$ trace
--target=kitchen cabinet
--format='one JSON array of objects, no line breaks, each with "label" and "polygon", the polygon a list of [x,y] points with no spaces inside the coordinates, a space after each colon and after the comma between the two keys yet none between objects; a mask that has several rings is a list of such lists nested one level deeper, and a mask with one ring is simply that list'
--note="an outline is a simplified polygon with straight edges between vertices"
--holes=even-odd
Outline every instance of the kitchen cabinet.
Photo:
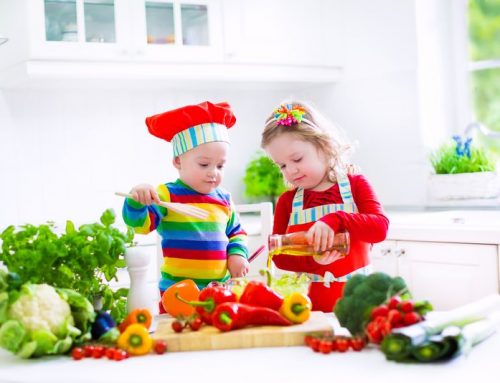
[{"label": "kitchen cabinet", "polygon": [[16,20],[25,20],[26,24],[19,27],[16,33],[12,33],[11,44],[21,46],[25,42],[24,49],[17,54],[31,60],[48,59],[70,60],[155,61],[200,61],[207,62],[220,59],[221,51],[220,2],[216,0],[153,0],[149,1],[139,0],[132,1],[126,0],[7,0],[9,7],[5,13],[7,28],[11,31]]},{"label": "kitchen cabinet", "polygon": [[[218,85],[240,81],[252,84],[258,83],[291,84],[291,89],[297,89],[296,84],[308,85],[334,83],[339,77],[341,69],[323,58],[325,39],[323,29],[322,0],[305,3],[298,0],[265,2],[261,0],[254,2],[233,0],[3,0],[0,3],[0,25],[9,38],[9,43],[3,45],[0,60],[0,87],[7,88],[48,86],[52,88],[72,86],[75,81],[79,86],[96,87],[108,85],[113,81],[121,88],[127,85],[127,80],[133,81],[135,86],[163,88],[167,85],[178,86],[174,81],[191,82],[199,87],[200,81],[214,82]],[[299,22],[300,28],[290,27]],[[328,47],[332,46],[329,36]],[[66,81],[55,82],[58,78]]]},{"label": "kitchen cabinet", "polygon": [[404,278],[414,298],[418,300],[423,299],[429,300],[437,310],[446,310],[475,300],[490,294],[495,294],[499,292],[498,258],[499,246],[492,244],[480,244],[436,242],[397,240],[388,240],[379,244],[375,244],[371,254],[374,271],[381,271],[393,276],[399,275]]},{"label": "kitchen cabinet", "polygon": [[255,0],[251,1],[241,0],[224,0],[223,6],[225,15],[232,15],[224,18],[224,31],[225,57],[228,61],[238,63],[245,62],[265,64],[312,65],[326,66],[324,53],[326,46],[331,46],[334,39],[330,36],[325,36],[323,24],[326,20],[322,5],[324,1],[282,0]]}]

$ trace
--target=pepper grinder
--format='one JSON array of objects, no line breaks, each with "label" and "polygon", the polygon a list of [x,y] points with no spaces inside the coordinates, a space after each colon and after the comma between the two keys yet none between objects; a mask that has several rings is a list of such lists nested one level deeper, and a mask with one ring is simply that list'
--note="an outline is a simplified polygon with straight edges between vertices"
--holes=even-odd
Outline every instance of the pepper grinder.
[{"label": "pepper grinder", "polygon": [[141,309],[148,308],[153,314],[154,312],[152,297],[147,288],[147,271],[150,260],[148,255],[145,251],[145,249],[138,246],[134,246],[126,249],[125,258],[130,279],[130,287],[127,298],[127,308],[129,312],[135,309]]}]

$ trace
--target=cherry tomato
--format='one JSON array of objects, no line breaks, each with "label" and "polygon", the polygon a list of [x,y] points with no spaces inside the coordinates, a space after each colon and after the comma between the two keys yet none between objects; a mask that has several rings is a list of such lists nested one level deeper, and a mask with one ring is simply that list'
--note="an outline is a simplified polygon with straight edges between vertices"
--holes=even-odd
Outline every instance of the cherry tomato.
[{"label": "cherry tomato", "polygon": [[83,348],[84,353],[85,357],[92,357],[94,348],[96,346],[90,345],[85,345]]},{"label": "cherry tomato", "polygon": [[420,315],[418,313],[414,312],[410,312],[405,314],[403,319],[406,326],[407,325],[411,325],[416,323],[420,321],[421,319]]},{"label": "cherry tomato", "polygon": [[361,351],[365,346],[365,340],[361,337],[354,337],[350,339],[350,344],[351,348],[355,351]]},{"label": "cherry tomato", "polygon": [[105,351],[103,346],[94,346],[92,353],[92,357],[96,359],[102,358],[104,355]]},{"label": "cherry tomato", "polygon": [[388,319],[390,324],[394,326],[394,325],[398,325],[399,323],[403,322],[403,315],[399,310],[395,309],[390,309],[387,317]]},{"label": "cherry tomato", "polygon": [[106,358],[112,360],[114,359],[114,355],[117,350],[115,347],[109,347],[107,348],[106,348],[104,353]]},{"label": "cherry tomato", "polygon": [[116,361],[120,361],[129,357],[129,355],[127,351],[119,349],[117,349],[114,354],[114,358],[112,358]]},{"label": "cherry tomato", "polygon": [[80,360],[84,358],[85,356],[85,352],[82,348],[78,347],[72,348],[71,355],[74,360]]},{"label": "cherry tomato", "polygon": [[171,325],[173,330],[178,333],[182,332],[184,327],[184,325],[178,320],[174,320]]},{"label": "cherry tomato", "polygon": [[310,335],[306,335],[304,339],[305,346],[306,345],[310,347],[311,343],[311,341],[313,338],[314,337]]},{"label": "cherry tomato", "polygon": [[343,337],[338,337],[334,340],[336,347],[335,345],[335,349],[339,352],[344,352],[348,350],[349,346],[349,341],[347,338]]},{"label": "cherry tomato", "polygon": [[311,347],[313,351],[318,352],[319,352],[319,348],[321,341],[319,338],[313,338],[311,341],[310,347]]},{"label": "cherry tomato", "polygon": [[154,343],[154,350],[156,354],[164,354],[167,350],[167,343],[164,341],[160,340],[156,340]]},{"label": "cherry tomato", "polygon": [[388,308],[391,309],[397,309],[401,301],[402,300],[398,297],[400,296],[395,296],[391,297],[388,304]]},{"label": "cherry tomato", "polygon": [[385,305],[381,305],[374,308],[371,313],[371,319],[373,319],[379,316],[386,317],[388,314],[389,310],[387,306]]},{"label": "cherry tomato", "polygon": [[404,312],[405,313],[409,313],[413,311],[414,309],[414,305],[412,301],[402,301],[399,306],[400,310]]},{"label": "cherry tomato", "polygon": [[319,344],[319,351],[324,354],[329,354],[331,351],[332,353],[333,345],[333,341],[329,340],[321,340]]},{"label": "cherry tomato", "polygon": [[203,322],[202,322],[201,318],[197,317],[196,318],[190,321],[189,322],[188,324],[192,331],[198,331],[201,327]]}]

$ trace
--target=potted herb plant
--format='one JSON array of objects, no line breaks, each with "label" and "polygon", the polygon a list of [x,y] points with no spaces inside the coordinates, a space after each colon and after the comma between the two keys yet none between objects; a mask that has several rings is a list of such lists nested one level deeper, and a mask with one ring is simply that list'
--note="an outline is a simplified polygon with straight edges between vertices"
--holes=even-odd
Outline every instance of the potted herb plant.
[{"label": "potted herb plant", "polygon": [[276,164],[267,156],[262,151],[258,151],[253,158],[248,164],[245,171],[245,175],[243,180],[245,185],[245,196],[253,202],[260,201],[271,201],[274,205],[277,199],[286,189],[286,187],[280,170]]},{"label": "potted herb plant", "polygon": [[100,216],[100,222],[81,225],[77,229],[72,221],[66,221],[65,232],[61,233],[52,222],[38,226],[29,224],[18,227],[10,226],[1,232],[0,237],[2,244],[0,251],[0,259],[10,272],[14,272],[18,274],[23,282],[29,282],[37,284],[45,283],[56,287],[73,289],[93,302],[100,301],[99,308],[106,311],[110,311],[116,321],[121,321],[126,313],[126,309],[128,289],[120,289],[113,291],[107,282],[116,279],[118,269],[125,267],[124,253],[127,245],[131,245],[134,235],[133,231],[129,228],[125,233],[113,226],[115,219],[115,214],[112,209],[108,209]]},{"label": "potted herb plant", "polygon": [[496,165],[493,156],[481,147],[474,146],[471,137],[453,136],[453,139],[442,145],[430,155],[430,161],[436,174],[432,174],[429,181],[429,191],[432,198],[439,200],[494,198],[500,195],[500,180],[496,170]]}]

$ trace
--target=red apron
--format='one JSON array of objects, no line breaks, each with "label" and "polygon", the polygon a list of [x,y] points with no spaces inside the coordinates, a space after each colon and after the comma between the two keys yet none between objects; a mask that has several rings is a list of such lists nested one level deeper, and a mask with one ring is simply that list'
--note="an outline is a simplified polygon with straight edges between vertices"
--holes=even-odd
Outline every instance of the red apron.
[{"label": "red apron", "polygon": [[[350,252],[343,258],[327,265],[322,265],[318,263],[310,256],[275,255],[272,260],[278,268],[307,274],[313,282],[310,284],[309,293],[313,306],[313,310],[331,312],[337,300],[341,297],[344,284],[351,276],[360,273],[367,275],[371,272],[369,254],[370,244],[359,240],[350,232]],[[338,183],[343,203],[323,205],[303,210],[303,188],[297,188],[292,204],[292,210],[288,224],[287,233],[302,231],[307,231],[317,220],[330,213],[337,211],[342,211],[350,213],[357,213],[357,208],[353,199],[349,181],[346,175],[338,177]]]}]

